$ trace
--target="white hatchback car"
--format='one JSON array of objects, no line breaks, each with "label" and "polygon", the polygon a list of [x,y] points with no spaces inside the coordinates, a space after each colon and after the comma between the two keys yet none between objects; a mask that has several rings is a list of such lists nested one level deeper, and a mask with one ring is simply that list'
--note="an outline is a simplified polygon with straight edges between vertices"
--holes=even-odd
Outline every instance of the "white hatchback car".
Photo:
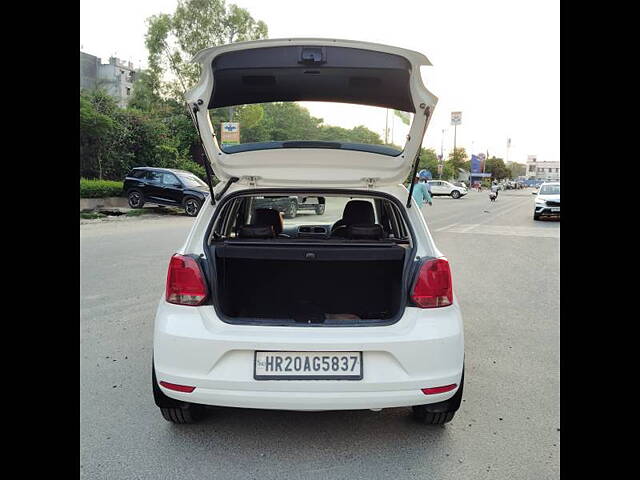
[{"label": "white hatchback car", "polygon": [[[464,378],[463,324],[448,261],[435,245],[421,212],[402,182],[416,171],[423,137],[437,100],[423,85],[419,66],[431,65],[423,54],[390,46],[345,40],[289,39],[238,43],[202,50],[194,59],[202,67],[200,82],[185,95],[208,157],[207,172],[221,179],[201,209],[182,248],[171,258],[166,284],[155,318],[152,371],[154,400],[166,420],[179,424],[196,421],[207,406],[310,411],[412,407],[415,417],[428,425],[450,422],[461,403]],[[374,106],[414,113],[404,150],[358,143],[294,140],[223,145],[217,141],[208,111],[233,105],[298,101],[325,101]],[[286,221],[277,209],[265,208],[265,199],[287,196],[325,198],[325,209],[321,215],[309,215],[314,224],[304,224],[304,215]]]}]

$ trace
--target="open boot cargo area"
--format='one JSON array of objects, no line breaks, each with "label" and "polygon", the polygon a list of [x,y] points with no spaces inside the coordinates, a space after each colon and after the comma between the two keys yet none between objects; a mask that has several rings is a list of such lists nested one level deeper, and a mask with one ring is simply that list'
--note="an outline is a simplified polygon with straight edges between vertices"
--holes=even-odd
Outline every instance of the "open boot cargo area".
[{"label": "open boot cargo area", "polygon": [[229,323],[269,325],[378,325],[395,323],[403,313],[407,297],[408,280],[413,244],[409,228],[397,200],[385,195],[351,191],[313,192],[300,197],[319,195],[327,210],[321,215],[306,216],[312,224],[301,224],[301,219],[285,219],[277,201],[289,199],[292,192],[255,192],[234,196],[225,203],[211,229],[208,258],[212,272],[213,302],[219,316]]},{"label": "open boot cargo area", "polygon": [[389,245],[382,247],[350,246],[314,247],[302,245],[276,246],[236,245],[225,245],[216,248],[217,291],[220,308],[225,315],[232,318],[285,320],[308,324],[349,324],[374,321],[388,321],[397,315],[401,306],[405,248],[397,245]]}]

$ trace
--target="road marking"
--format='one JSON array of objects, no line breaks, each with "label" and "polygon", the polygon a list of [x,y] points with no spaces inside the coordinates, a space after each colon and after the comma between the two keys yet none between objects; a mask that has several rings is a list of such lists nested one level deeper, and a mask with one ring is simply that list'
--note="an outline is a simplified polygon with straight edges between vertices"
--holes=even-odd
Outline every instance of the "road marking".
[{"label": "road marking", "polygon": [[458,223],[454,223],[437,229],[434,230],[436,231],[441,231],[449,229],[458,225]]},{"label": "road marking", "polygon": [[445,231],[449,233],[461,233],[484,234],[493,235],[514,236],[533,237],[560,238],[560,228],[546,228],[519,226],[506,226],[494,225],[472,224],[458,224],[436,230],[438,231]]},{"label": "road marking", "polygon": [[[499,217],[516,209],[521,206],[525,202],[517,202],[514,204],[509,203],[505,204],[503,203],[499,205],[495,206],[495,204],[490,206],[491,210],[487,212],[490,216],[486,216],[484,220],[477,224],[483,224],[491,221]],[[460,224],[457,222],[446,226],[438,228],[432,231],[443,231],[448,229],[454,226]],[[427,216],[426,218],[428,225],[438,222],[438,219],[431,219]],[[459,212],[456,216],[468,216],[468,212]],[[474,227],[470,227],[471,230]]]}]

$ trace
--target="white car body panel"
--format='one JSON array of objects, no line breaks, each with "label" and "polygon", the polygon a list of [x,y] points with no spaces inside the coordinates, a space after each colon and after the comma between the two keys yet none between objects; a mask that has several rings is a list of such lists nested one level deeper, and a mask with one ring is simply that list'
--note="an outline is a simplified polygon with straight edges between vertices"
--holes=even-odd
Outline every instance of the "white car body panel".
[{"label": "white car body panel", "polygon": [[[202,72],[198,84],[186,93],[186,99],[189,105],[202,105],[195,114],[200,126],[201,137],[216,176],[224,181],[232,177],[239,177],[241,183],[251,183],[250,177],[257,178],[261,186],[293,186],[301,184],[328,187],[345,187],[362,186],[368,178],[374,178],[377,185],[395,185],[405,180],[420,149],[426,129],[438,99],[423,84],[419,66],[432,65],[425,56],[417,52],[389,46],[365,42],[325,39],[276,39],[237,43],[211,48],[199,52],[193,59],[201,65]],[[327,46],[370,50],[393,54],[403,57],[411,63],[410,88],[411,97],[416,111],[403,152],[397,157],[376,153],[320,148],[261,150],[227,154],[220,147],[214,134],[207,108],[215,87],[211,62],[220,54],[247,49],[284,46]]]}]

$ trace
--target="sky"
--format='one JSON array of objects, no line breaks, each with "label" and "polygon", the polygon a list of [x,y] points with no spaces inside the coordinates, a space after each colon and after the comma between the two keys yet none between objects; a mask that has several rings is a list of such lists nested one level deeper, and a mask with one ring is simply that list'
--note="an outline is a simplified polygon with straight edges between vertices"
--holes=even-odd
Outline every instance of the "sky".
[{"label": "sky", "polygon": [[[453,148],[454,127],[450,125],[451,111],[462,111],[462,121],[456,132],[456,144],[471,153],[487,152],[507,160],[507,140],[511,138],[508,160],[525,163],[528,155],[536,155],[538,161],[560,161],[560,106],[559,87],[560,75],[559,0],[443,0],[398,0],[394,1],[364,0],[237,0],[227,2],[248,9],[253,17],[267,22],[270,38],[313,37],[371,41],[419,51],[428,57],[433,66],[424,68],[422,74],[426,86],[439,100],[422,145],[440,152],[442,143],[445,157]],[[145,19],[157,13],[173,13],[178,0],[80,0],[80,50],[101,57],[105,64],[111,55],[133,62],[136,67],[146,67]],[[360,122],[375,130],[384,121],[377,117],[374,125],[371,115],[345,113],[331,116],[328,110],[311,106],[311,114],[324,118],[327,123],[349,128]],[[396,138],[404,134],[401,122],[395,121]]]}]

